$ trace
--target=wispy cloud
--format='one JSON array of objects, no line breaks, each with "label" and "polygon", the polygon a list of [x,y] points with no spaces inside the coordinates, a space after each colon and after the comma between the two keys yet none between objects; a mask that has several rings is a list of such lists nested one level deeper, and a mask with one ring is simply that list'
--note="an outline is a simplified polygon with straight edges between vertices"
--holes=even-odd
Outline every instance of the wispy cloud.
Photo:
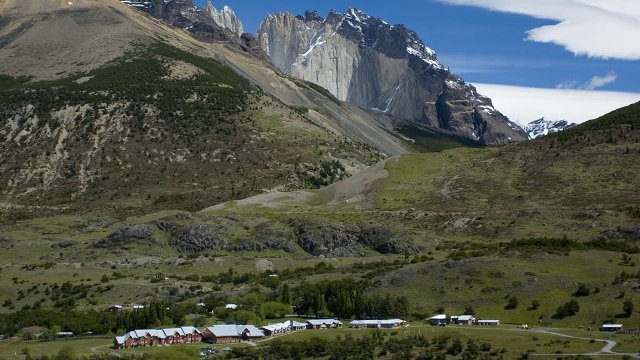
[{"label": "wispy cloud", "polygon": [[489,84],[482,84],[474,83],[479,92],[491,98],[495,108],[507,116],[513,121],[521,125],[525,124],[542,117],[552,120],[559,120],[563,119],[573,122],[579,123],[596,118],[618,108],[640,101],[640,93],[636,93],[567,89],[548,89]]},{"label": "wispy cloud", "polygon": [[438,0],[444,3],[455,5],[464,5],[481,7],[492,10],[531,16],[536,18],[559,21],[557,24],[538,27],[528,31],[526,40],[547,43],[551,43],[562,46],[576,55],[607,59],[612,58],[628,60],[640,60],[640,25],[640,1],[634,0]]},{"label": "wispy cloud", "polygon": [[595,76],[586,83],[584,84],[583,89],[589,90],[593,90],[607,85],[616,81],[617,77],[617,76],[614,72],[610,72],[610,73],[603,77],[597,76]]},{"label": "wispy cloud", "polygon": [[618,76],[613,71],[604,76],[595,76],[590,79],[582,84],[575,80],[568,80],[556,85],[556,89],[569,89],[590,90],[594,90],[605,86],[616,81]]},{"label": "wispy cloud", "polygon": [[437,56],[441,63],[448,67],[450,67],[451,71],[459,75],[473,73],[506,73],[516,71],[523,69],[543,69],[551,67],[556,63],[550,62],[540,61],[536,59],[520,59],[514,58],[492,57],[477,56],[466,54],[462,55],[452,54],[445,54],[441,53]]}]

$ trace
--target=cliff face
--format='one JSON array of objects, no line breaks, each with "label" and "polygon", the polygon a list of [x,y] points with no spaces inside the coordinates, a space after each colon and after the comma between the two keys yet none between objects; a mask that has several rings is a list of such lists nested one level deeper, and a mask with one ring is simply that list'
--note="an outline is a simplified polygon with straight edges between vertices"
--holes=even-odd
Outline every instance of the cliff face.
[{"label": "cliff face", "polygon": [[527,139],[527,135],[493,107],[490,99],[477,93],[476,89],[448,71],[437,59],[435,51],[426,46],[415,33],[401,25],[391,25],[378,18],[371,17],[352,7],[345,15],[333,11],[324,19],[315,12],[306,12],[304,16],[296,16],[286,13],[280,13],[267,16],[259,27],[258,38],[261,47],[270,57],[273,64],[283,71],[295,77],[315,83],[327,89],[337,98],[365,108],[390,114],[405,120],[440,128],[488,144],[500,144]]},{"label": "cliff face", "polygon": [[209,0],[204,9],[195,5],[192,0],[151,0],[147,1],[137,0],[128,0],[124,2],[131,7],[144,11],[170,25],[187,31],[200,40],[212,42],[223,41],[261,59],[267,59],[266,55],[259,46],[256,38],[248,33],[243,33],[243,25],[230,7],[224,6],[219,12]]},{"label": "cliff face", "polygon": [[242,23],[236,16],[234,12],[230,7],[225,5],[219,12],[210,1],[207,1],[205,8],[205,10],[213,19],[218,25],[222,27],[231,31],[239,36],[241,36],[244,32]]}]

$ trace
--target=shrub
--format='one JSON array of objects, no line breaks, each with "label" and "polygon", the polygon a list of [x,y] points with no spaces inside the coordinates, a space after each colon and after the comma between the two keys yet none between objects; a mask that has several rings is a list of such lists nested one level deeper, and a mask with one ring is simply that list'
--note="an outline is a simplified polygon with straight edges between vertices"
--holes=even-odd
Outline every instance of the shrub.
[{"label": "shrub", "polygon": [[575,315],[580,309],[580,307],[577,301],[573,300],[571,300],[558,308],[553,316],[554,319],[561,319],[566,317]]},{"label": "shrub", "polygon": [[589,288],[583,283],[579,283],[578,288],[574,293],[573,296],[580,297],[585,296],[589,296],[591,292]]},{"label": "shrub", "polygon": [[533,300],[530,305],[529,310],[537,310],[539,308],[540,304],[541,303],[537,300]]},{"label": "shrub", "polygon": [[515,309],[518,307],[518,298],[514,296],[509,296],[507,304],[504,308],[508,310]]}]

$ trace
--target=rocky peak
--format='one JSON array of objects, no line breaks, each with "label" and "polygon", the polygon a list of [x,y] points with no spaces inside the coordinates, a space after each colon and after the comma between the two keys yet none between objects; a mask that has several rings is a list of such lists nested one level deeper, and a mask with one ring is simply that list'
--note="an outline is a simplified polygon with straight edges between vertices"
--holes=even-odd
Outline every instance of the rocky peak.
[{"label": "rocky peak", "polygon": [[259,28],[258,41],[275,66],[291,75],[324,87],[339,99],[365,108],[390,114],[407,121],[440,128],[488,144],[500,144],[512,141],[526,140],[526,134],[492,106],[491,100],[477,93],[475,89],[447,70],[438,60],[434,50],[426,46],[416,33],[402,25],[392,25],[355,8],[350,8],[343,14],[332,9],[324,20],[315,12],[307,11],[304,16],[294,16],[285,12],[267,16]]},{"label": "rocky peak", "polygon": [[178,27],[190,32],[195,37],[204,41],[224,41],[235,46],[240,49],[262,59],[266,59],[267,55],[262,50],[254,37],[249,34],[243,35],[243,29],[242,24],[230,7],[226,6],[219,12],[209,0],[206,5],[206,10],[195,5],[192,0],[120,0],[125,4],[143,11],[171,26]]},{"label": "rocky peak", "polygon": [[237,17],[232,9],[228,5],[223,6],[222,10],[218,11],[213,5],[211,1],[207,1],[205,8],[205,10],[214,20],[218,25],[222,27],[231,31],[239,36],[241,36],[244,32],[242,23]]},{"label": "rocky peak", "polygon": [[297,18],[305,22],[315,21],[316,22],[321,22],[325,20],[319,15],[320,14],[316,11],[306,11],[304,15],[305,16],[302,16],[298,15]]}]

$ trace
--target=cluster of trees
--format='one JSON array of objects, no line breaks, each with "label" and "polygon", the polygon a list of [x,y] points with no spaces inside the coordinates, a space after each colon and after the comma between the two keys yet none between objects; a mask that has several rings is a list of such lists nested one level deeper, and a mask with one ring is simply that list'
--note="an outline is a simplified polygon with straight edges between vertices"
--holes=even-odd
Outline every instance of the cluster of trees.
[{"label": "cluster of trees", "polygon": [[38,326],[81,334],[89,332],[96,334],[118,333],[137,328],[151,328],[160,327],[165,325],[184,324],[186,315],[205,310],[193,304],[179,303],[164,300],[152,302],[143,309],[138,309],[134,311],[125,311],[113,312],[105,311],[99,312],[93,309],[86,311],[62,311],[42,308],[16,311],[12,313],[0,314],[0,334],[7,336],[15,336],[23,327]]},{"label": "cluster of trees", "polygon": [[571,300],[558,307],[555,314],[552,317],[555,319],[562,319],[566,317],[572,316],[578,313],[580,309],[580,307],[577,301],[575,300]]},{"label": "cluster of trees", "polygon": [[393,296],[387,292],[384,296],[379,294],[364,294],[365,283],[351,279],[333,281],[325,281],[318,283],[303,283],[294,289],[292,299],[293,305],[298,314],[312,316],[334,316],[345,319],[352,318],[389,318],[393,317],[406,318],[410,311],[409,300],[404,296]]},{"label": "cluster of trees", "polygon": [[338,180],[342,180],[349,176],[344,167],[338,160],[328,161],[330,160],[322,160],[319,165],[314,165],[304,168],[297,166],[296,165],[295,172],[299,180],[305,184],[315,188],[319,188],[333,183]]}]

